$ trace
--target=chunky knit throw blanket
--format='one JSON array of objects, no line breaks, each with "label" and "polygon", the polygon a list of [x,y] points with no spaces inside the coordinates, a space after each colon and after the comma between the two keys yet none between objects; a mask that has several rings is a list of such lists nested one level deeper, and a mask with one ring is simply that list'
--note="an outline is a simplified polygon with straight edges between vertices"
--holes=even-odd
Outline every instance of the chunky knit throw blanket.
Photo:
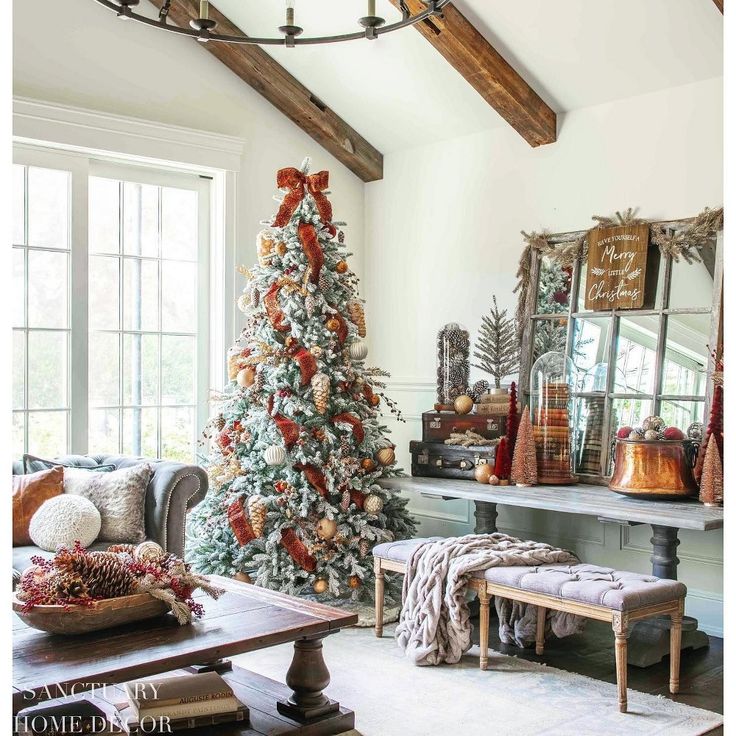
[{"label": "chunky knit throw blanket", "polygon": [[[533,541],[525,541],[499,533],[442,539],[419,545],[409,558],[403,584],[403,607],[395,635],[399,645],[416,665],[433,665],[458,662],[471,645],[471,627],[465,594],[467,582],[473,573],[497,566],[525,566],[555,563],[576,563],[580,561],[571,552]],[[499,615],[501,640],[522,646],[535,640],[536,607],[498,598],[495,605]],[[558,637],[578,632],[582,626],[581,618],[549,610],[549,624]]]}]

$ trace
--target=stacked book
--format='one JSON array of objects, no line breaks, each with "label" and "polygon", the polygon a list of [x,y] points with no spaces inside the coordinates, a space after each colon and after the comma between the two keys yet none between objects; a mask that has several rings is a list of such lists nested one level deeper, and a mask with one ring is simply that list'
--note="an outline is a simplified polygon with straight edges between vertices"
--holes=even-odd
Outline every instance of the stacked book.
[{"label": "stacked book", "polygon": [[504,389],[503,393],[488,393],[483,395],[479,398],[475,408],[475,413],[482,415],[507,415],[509,407],[509,395]]},{"label": "stacked book", "polygon": [[171,731],[247,719],[248,710],[235,696],[233,690],[217,672],[208,672],[200,674],[176,676],[153,680],[127,682],[125,686],[131,713],[126,717],[131,734],[151,732],[150,727],[159,722]]}]

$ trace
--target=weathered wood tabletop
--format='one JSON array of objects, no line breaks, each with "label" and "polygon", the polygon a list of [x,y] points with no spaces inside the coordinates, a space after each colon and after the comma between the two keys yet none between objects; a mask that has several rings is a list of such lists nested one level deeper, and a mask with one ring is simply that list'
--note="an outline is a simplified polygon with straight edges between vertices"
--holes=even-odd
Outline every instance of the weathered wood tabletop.
[{"label": "weathered wood tabletop", "polygon": [[723,508],[707,507],[695,500],[675,501],[660,501],[634,498],[615,493],[605,487],[581,483],[567,486],[537,486],[521,488],[514,486],[492,486],[471,481],[422,477],[406,477],[382,480],[381,485],[391,489],[418,493],[427,497],[459,499],[594,516],[609,520],[636,522],[676,528],[708,531],[723,527]]}]

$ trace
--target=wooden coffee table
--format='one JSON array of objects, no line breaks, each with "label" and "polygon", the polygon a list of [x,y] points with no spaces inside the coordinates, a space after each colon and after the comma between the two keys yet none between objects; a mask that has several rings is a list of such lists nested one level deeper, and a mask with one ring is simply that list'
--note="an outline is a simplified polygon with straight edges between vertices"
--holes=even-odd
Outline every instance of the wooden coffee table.
[{"label": "wooden coffee table", "polygon": [[[29,628],[14,616],[13,647],[13,708],[15,713],[43,700],[63,698],[73,692],[100,690],[102,685],[113,685],[136,679],[204,665],[221,672],[240,700],[250,708],[250,723],[226,724],[187,731],[230,736],[265,734],[339,734],[354,727],[354,714],[323,694],[330,678],[322,656],[322,638],[358,622],[355,614],[214,575],[211,581],[227,591],[217,602],[202,596],[206,612],[203,619],[182,627],[169,615],[114,629],[76,636],[51,635]],[[294,656],[286,677],[286,686],[231,664],[226,657],[294,641]],[[120,700],[121,690],[106,688],[105,699],[112,693]]]}]

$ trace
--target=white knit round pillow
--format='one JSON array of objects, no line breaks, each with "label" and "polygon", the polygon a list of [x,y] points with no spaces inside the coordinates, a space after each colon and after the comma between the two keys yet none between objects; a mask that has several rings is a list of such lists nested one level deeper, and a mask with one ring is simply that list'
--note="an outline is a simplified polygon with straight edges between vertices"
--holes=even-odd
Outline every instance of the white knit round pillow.
[{"label": "white knit round pillow", "polygon": [[46,551],[55,552],[60,545],[71,546],[78,540],[84,548],[93,543],[99,534],[101,527],[101,515],[93,503],[84,497],[68,494],[62,494],[46,500],[31,518],[29,529],[29,534],[35,545]]}]

